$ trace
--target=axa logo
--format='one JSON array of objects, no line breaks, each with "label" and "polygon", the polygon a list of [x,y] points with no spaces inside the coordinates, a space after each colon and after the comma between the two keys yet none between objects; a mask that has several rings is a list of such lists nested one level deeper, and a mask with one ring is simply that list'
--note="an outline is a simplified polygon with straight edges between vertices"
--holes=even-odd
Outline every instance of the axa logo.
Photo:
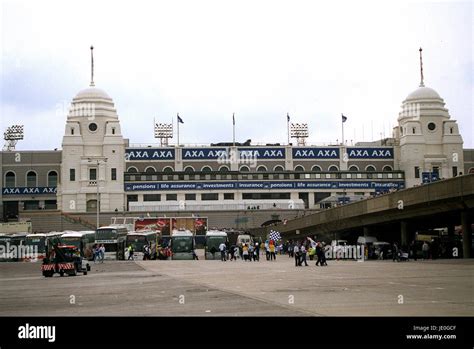
[{"label": "axa logo", "polygon": [[18,331],[18,339],[46,339],[50,342],[55,342],[55,326],[37,326],[27,323],[23,326],[19,326]]}]

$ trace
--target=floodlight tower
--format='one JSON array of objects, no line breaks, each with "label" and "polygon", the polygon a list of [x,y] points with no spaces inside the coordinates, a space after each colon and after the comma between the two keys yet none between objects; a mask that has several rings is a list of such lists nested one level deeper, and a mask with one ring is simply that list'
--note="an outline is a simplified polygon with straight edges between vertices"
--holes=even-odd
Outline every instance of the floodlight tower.
[{"label": "floodlight tower", "polygon": [[160,139],[160,145],[163,146],[168,146],[168,140],[173,137],[173,124],[157,123],[155,123],[154,128],[154,137]]},{"label": "floodlight tower", "polygon": [[15,147],[18,141],[19,140],[23,140],[24,136],[24,125],[15,125],[8,127],[6,131],[4,133],[4,140],[6,141],[3,148],[4,151],[11,151],[15,150]]},{"label": "floodlight tower", "polygon": [[291,123],[290,126],[290,134],[292,138],[296,138],[298,146],[305,146],[305,139],[309,137],[308,127],[307,123]]}]

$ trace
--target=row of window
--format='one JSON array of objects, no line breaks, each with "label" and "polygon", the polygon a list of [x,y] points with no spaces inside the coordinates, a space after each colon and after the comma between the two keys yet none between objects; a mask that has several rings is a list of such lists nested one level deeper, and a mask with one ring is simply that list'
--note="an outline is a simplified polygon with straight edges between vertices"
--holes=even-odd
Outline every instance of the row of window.
[{"label": "row of window", "polygon": [[[25,181],[26,187],[38,187],[38,174],[34,171],[28,171],[26,174]],[[5,174],[4,186],[10,188],[17,186],[16,174],[12,171],[7,171]],[[54,170],[48,172],[47,177],[47,187],[56,187],[58,183],[58,173]]]},{"label": "row of window", "polygon": [[[283,199],[288,200],[290,199],[291,195],[290,193],[242,193],[242,200],[279,200]],[[193,201],[197,200],[197,195],[200,195],[202,201],[215,201],[219,200],[219,193],[204,193],[200,194],[190,193],[185,193],[185,201]],[[162,194],[143,194],[143,201],[148,202],[162,201]],[[165,201],[178,201],[177,194],[163,194]],[[223,193],[224,200],[234,200],[234,193]],[[128,195],[127,198],[128,202],[138,202],[138,195]]]},{"label": "row of window", "polygon": [[215,172],[210,174],[162,174],[153,175],[151,174],[138,175],[125,174],[124,178],[126,182],[132,181],[189,181],[212,180],[284,180],[317,179],[403,179],[404,177],[402,172],[378,172],[352,173],[348,172],[344,173],[339,172],[331,173],[327,172],[323,173],[262,173],[234,174],[216,173]]},{"label": "row of window", "polygon": [[[97,179],[97,168],[90,168],[89,171],[89,180],[94,181],[98,180]],[[76,170],[74,169],[70,169],[69,172],[69,180],[72,182],[76,180]],[[112,181],[116,181],[117,179],[117,169],[115,168],[111,168],[111,179]]]},{"label": "row of window", "polygon": [[[157,172],[156,168],[152,166],[145,167],[144,173],[148,173],[153,174]],[[256,168],[256,172],[267,172],[269,171],[267,167],[263,165],[261,165]],[[376,167],[372,165],[369,165],[365,167],[364,171],[369,172],[376,172]],[[199,171],[207,173],[213,172],[212,168],[208,166],[203,166]],[[191,166],[188,166],[184,168],[183,172],[188,173],[193,173],[197,171]],[[285,170],[282,165],[278,165],[273,168],[273,172],[284,172]],[[225,173],[230,171],[229,167],[224,165],[219,168],[217,172],[221,172]],[[167,166],[160,172],[167,173],[174,173],[173,167]],[[295,172],[306,172],[305,168],[301,165],[297,165],[294,169]],[[314,165],[311,169],[312,172],[323,172],[322,168],[318,165]],[[339,172],[339,167],[335,165],[331,165],[328,169],[329,172]],[[139,172],[137,168],[133,166],[131,166],[127,169],[127,173],[137,173]],[[358,172],[361,169],[355,165],[351,165],[348,169],[348,171]],[[244,165],[239,168],[239,172],[251,172],[249,167]],[[393,171],[392,167],[388,165],[383,167],[382,171],[387,172]]]}]

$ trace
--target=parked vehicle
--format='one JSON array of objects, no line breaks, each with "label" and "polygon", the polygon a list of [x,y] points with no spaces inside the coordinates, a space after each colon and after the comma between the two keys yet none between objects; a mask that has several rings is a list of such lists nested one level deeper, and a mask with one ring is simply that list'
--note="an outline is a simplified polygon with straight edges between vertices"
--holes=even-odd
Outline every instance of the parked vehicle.
[{"label": "parked vehicle", "polygon": [[83,275],[87,275],[87,261],[81,257],[79,249],[75,246],[71,245],[65,245],[55,244],[52,251],[50,252],[48,256],[43,259],[43,263],[41,269],[43,276],[48,277],[52,277],[55,273],[59,273],[60,276],[64,276],[64,274],[71,276],[75,276],[82,271]]}]

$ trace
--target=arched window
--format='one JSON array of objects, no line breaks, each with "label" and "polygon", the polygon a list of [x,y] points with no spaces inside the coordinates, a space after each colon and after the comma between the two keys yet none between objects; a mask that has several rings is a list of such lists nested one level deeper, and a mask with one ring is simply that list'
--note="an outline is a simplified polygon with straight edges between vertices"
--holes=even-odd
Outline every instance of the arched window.
[{"label": "arched window", "polygon": [[318,165],[314,165],[311,170],[313,172],[321,172],[322,170],[323,169],[319,166]]},{"label": "arched window", "polygon": [[128,173],[138,173],[138,169],[137,168],[132,166],[133,167],[129,167],[127,170]]},{"label": "arched window", "polygon": [[355,165],[351,165],[348,170],[354,172],[358,172],[359,170],[359,168]]},{"label": "arched window", "polygon": [[387,165],[383,167],[383,171],[385,172],[389,172],[393,171],[393,168],[391,166]]},{"label": "arched window", "polygon": [[474,167],[472,168],[470,168],[468,172],[470,174],[474,174]]},{"label": "arched window", "polygon": [[258,165],[257,172],[267,172],[267,170],[266,166],[262,165],[260,165],[259,167]]},{"label": "arched window", "polygon": [[58,183],[58,175],[56,171],[50,171],[48,174],[47,179],[48,187],[56,187]]},{"label": "arched window", "polygon": [[278,165],[274,167],[273,171],[276,172],[283,172],[284,170],[283,166],[279,165]]},{"label": "arched window", "polygon": [[329,167],[328,171],[333,172],[338,172],[339,170],[339,168],[337,166],[333,165]]},{"label": "arched window", "polygon": [[163,168],[162,172],[168,174],[172,173],[174,172],[172,167],[168,166],[164,168]]},{"label": "arched window", "polygon": [[16,176],[14,172],[10,171],[6,173],[5,178],[5,187],[11,188],[16,186]]},{"label": "arched window", "polygon": [[229,172],[229,168],[228,167],[224,165],[225,166],[221,166],[219,169],[219,172],[225,172],[223,173],[228,172]]},{"label": "arched window", "polygon": [[250,170],[248,166],[241,166],[239,170],[241,172],[250,172]]},{"label": "arched window", "polygon": [[156,169],[152,166],[147,166],[149,167],[145,168],[145,173],[150,174],[156,173]]},{"label": "arched window", "polygon": [[194,173],[195,171],[193,167],[192,166],[188,166],[184,168],[184,172],[187,173]]},{"label": "arched window", "polygon": [[299,172],[304,172],[305,170],[303,166],[299,165],[295,167],[294,171]]},{"label": "arched window", "polygon": [[213,171],[212,170],[211,167],[207,166],[203,166],[205,167],[202,167],[201,172],[209,173]]},{"label": "arched window", "polygon": [[372,165],[368,165],[365,169],[365,171],[370,172],[375,172],[376,170],[374,166]]},{"label": "arched window", "polygon": [[26,175],[26,186],[29,187],[37,187],[37,174],[33,171],[28,171]]}]

